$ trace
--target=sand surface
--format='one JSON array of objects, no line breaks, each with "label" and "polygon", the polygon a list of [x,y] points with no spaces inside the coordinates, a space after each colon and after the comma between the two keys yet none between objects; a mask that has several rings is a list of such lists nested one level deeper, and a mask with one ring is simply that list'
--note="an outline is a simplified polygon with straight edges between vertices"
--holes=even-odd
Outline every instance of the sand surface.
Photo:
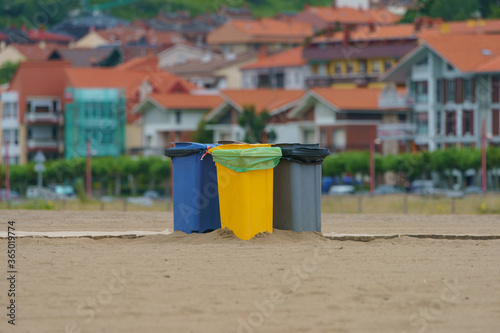
[{"label": "sand surface", "polygon": [[[0,332],[307,332],[496,332],[500,326],[500,240],[441,240],[404,237],[370,242],[332,241],[316,233],[296,233],[284,231],[259,236],[249,241],[240,241],[225,229],[208,234],[188,235],[178,232],[168,235],[153,235],[132,239],[109,238],[96,240],[85,238],[50,239],[44,238],[22,238],[17,240],[17,316],[15,329],[9,326],[4,313],[0,322]],[[325,215],[323,219],[323,233],[362,234],[423,233],[500,235],[500,218],[496,216]],[[16,229],[24,231],[164,231],[173,227],[171,213],[71,212],[0,211],[2,231],[6,230],[8,220],[16,220]],[[0,305],[6,309],[8,283],[3,277],[0,281]],[[4,261],[6,267],[6,239],[1,239]]]}]

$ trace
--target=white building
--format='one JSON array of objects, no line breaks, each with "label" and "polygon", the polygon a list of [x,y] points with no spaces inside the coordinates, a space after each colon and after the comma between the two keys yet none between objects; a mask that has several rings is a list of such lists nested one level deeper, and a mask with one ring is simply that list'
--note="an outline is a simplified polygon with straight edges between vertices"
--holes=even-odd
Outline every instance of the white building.
[{"label": "white building", "polygon": [[271,88],[288,89],[305,89],[305,81],[309,68],[306,61],[302,56],[302,47],[297,47],[290,50],[270,55],[264,55],[260,54],[258,60],[241,68],[243,79],[242,85],[243,89]]},{"label": "white building", "polygon": [[464,147],[479,147],[481,139],[481,125],[484,118],[486,122],[486,132],[492,135],[491,143],[500,145],[500,34],[469,34],[465,35],[429,33],[421,35],[421,45],[406,56],[388,72],[381,77],[385,81],[406,82],[413,105],[413,120],[417,123],[416,145],[422,148],[432,150],[453,146]]}]

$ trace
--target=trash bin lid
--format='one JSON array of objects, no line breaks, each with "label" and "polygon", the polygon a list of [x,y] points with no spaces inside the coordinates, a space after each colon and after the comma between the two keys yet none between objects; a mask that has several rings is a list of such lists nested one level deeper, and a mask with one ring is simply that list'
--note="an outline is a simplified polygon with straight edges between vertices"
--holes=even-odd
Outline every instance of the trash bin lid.
[{"label": "trash bin lid", "polygon": [[282,159],[291,161],[296,162],[310,164],[322,164],[325,158],[330,155],[330,151],[324,148],[320,148],[318,144],[300,144],[295,143],[291,144],[276,144],[272,146],[281,148],[282,152]]},{"label": "trash bin lid", "polygon": [[240,149],[229,149],[213,150],[211,153],[215,162],[237,172],[245,172],[255,170],[261,170],[270,169],[276,167],[282,155],[280,148],[266,147],[256,147],[258,148]]},{"label": "trash bin lid", "polygon": [[217,145],[215,144],[204,144],[189,142],[176,142],[175,147],[166,149],[164,155],[170,157],[182,157],[206,151],[207,150]]}]

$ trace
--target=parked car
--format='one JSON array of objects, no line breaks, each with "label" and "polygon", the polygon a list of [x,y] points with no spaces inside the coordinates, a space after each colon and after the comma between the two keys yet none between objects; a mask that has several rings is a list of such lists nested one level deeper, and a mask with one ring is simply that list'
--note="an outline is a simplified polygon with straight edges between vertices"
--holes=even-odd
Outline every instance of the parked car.
[{"label": "parked car", "polygon": [[76,197],[76,195],[75,191],[73,187],[69,185],[57,184],[51,184],[53,185],[49,185],[49,190],[50,189],[55,192],[56,196],[60,199],[71,199]]},{"label": "parked car", "polygon": [[475,194],[483,194],[482,188],[478,186],[470,186],[465,189],[465,193],[466,195]]},{"label": "parked car", "polygon": [[402,190],[394,186],[388,185],[378,185],[374,191],[374,194],[377,195],[395,194],[402,193]]},{"label": "parked car", "polygon": [[350,185],[337,185],[331,187],[328,193],[329,195],[338,196],[346,195],[350,195],[355,193],[355,189],[354,186]]},{"label": "parked car", "polygon": [[[20,200],[21,198],[21,197],[17,191],[11,190],[9,192],[9,200]],[[0,192],[0,197],[2,201],[8,200],[7,199],[6,195],[6,191],[5,189],[1,189]]]},{"label": "parked car", "polygon": [[433,181],[421,180],[415,180],[417,181],[413,181],[411,185],[411,189],[412,193],[419,195],[441,195],[442,193],[441,189],[436,188]]}]

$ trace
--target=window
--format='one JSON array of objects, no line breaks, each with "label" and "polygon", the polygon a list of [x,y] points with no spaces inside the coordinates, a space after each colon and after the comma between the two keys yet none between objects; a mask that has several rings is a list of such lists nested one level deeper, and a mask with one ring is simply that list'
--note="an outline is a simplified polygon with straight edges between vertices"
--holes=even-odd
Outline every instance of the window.
[{"label": "window", "polygon": [[427,67],[428,63],[428,57],[425,57],[425,58],[416,63],[416,67]]},{"label": "window", "polygon": [[354,65],[352,61],[348,61],[347,64],[347,73],[353,73],[354,71]]},{"label": "window", "polygon": [[450,102],[454,102],[455,98],[455,84],[454,80],[447,80],[447,100],[445,101]]},{"label": "window", "polygon": [[453,71],[454,69],[454,67],[449,63],[447,63],[447,70],[449,71]]},{"label": "window", "polygon": [[270,85],[269,75],[265,74],[259,74],[258,77],[258,87],[261,88],[266,88],[270,86]]},{"label": "window", "polygon": [[280,88],[284,88],[284,74],[282,73],[277,73],[275,76],[276,83],[276,87]]},{"label": "window", "polygon": [[360,61],[359,64],[359,72],[362,73],[366,73],[366,61]]},{"label": "window", "polygon": [[419,81],[417,82],[412,82],[410,88],[410,95],[419,103],[427,103],[428,89],[427,81]]},{"label": "window", "polygon": [[492,76],[491,85],[491,93],[492,103],[499,103],[500,101],[500,76]]},{"label": "window", "polygon": [[464,82],[464,101],[471,102],[472,100],[472,80],[470,79],[466,79]]},{"label": "window", "polygon": [[440,79],[436,81],[436,102],[440,103],[442,100],[442,86],[443,80],[440,80]]},{"label": "window", "polygon": [[390,60],[385,60],[384,63],[384,71],[388,71],[392,66],[392,61]]},{"label": "window", "polygon": [[373,61],[373,67],[372,72],[376,74],[379,73],[380,73],[380,63],[377,59],[376,61]]},{"label": "window", "polygon": [[447,111],[446,114],[446,135],[455,135],[456,133],[455,111]]},{"label": "window", "polygon": [[3,143],[5,144],[11,141],[10,134],[10,130],[6,129],[3,132]]},{"label": "window", "polygon": [[468,134],[473,135],[474,133],[474,128],[473,130],[474,125],[473,112],[472,110],[464,110],[463,113],[463,118],[462,124],[463,129],[462,133],[463,135]]},{"label": "window", "polygon": [[327,68],[326,63],[325,65],[324,63],[319,65],[318,74],[323,76],[326,75],[327,75]]},{"label": "window", "polygon": [[427,135],[428,133],[428,114],[425,112],[421,113],[418,113],[417,116],[417,134],[422,135]]},{"label": "window", "polygon": [[17,145],[19,144],[19,132],[16,128],[14,131],[14,144]]},{"label": "window", "polygon": [[500,110],[498,109],[493,109],[492,112],[492,132],[493,136],[499,136],[500,134]]},{"label": "window", "polygon": [[344,129],[337,129],[333,131],[333,143],[336,150],[345,150],[346,146],[346,133]]},{"label": "window", "polygon": [[342,64],[340,62],[336,62],[335,65],[335,74],[342,74]]},{"label": "window", "polygon": [[181,122],[181,112],[182,111],[178,110],[175,112],[176,124],[180,124]]},{"label": "window", "polygon": [[441,135],[442,133],[441,129],[442,119],[441,120],[442,115],[441,111],[437,111],[436,114],[436,133],[437,135]]},{"label": "window", "polygon": [[8,102],[4,104],[3,117],[3,119],[17,119],[17,103],[10,103]]}]

